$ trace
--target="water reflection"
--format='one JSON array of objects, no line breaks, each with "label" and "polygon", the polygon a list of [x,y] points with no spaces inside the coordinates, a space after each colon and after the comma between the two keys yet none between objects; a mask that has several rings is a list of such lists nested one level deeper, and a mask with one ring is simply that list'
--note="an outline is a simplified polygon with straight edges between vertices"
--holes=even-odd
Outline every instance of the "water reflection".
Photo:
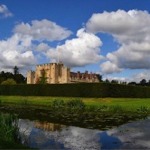
[{"label": "water reflection", "polygon": [[34,127],[35,126],[37,128],[42,129],[46,131],[61,131],[61,129],[67,127],[64,125],[57,124],[55,123],[43,122],[35,121]]},{"label": "water reflection", "polygon": [[20,119],[19,122],[20,131],[22,138],[22,142],[29,146],[33,148],[37,148],[52,149],[100,149],[99,138],[97,133],[99,133],[99,131],[95,130],[91,130],[75,127],[69,127],[62,125],[45,122],[40,123],[42,122],[35,121],[35,122],[27,120]]},{"label": "water reflection", "polygon": [[121,149],[150,149],[150,129],[149,131],[150,123],[150,118],[146,119],[148,120],[140,121],[138,121],[124,125],[123,125],[118,128],[107,131],[108,135],[117,137],[122,143]]},{"label": "water reflection", "polygon": [[128,149],[130,148],[135,149],[139,148],[140,149],[149,149],[150,147],[150,133],[149,129],[150,123],[150,119],[148,119],[144,121],[139,121],[120,126],[120,127],[116,128],[106,131],[93,130],[70,126],[69,127],[64,125],[57,124],[46,122],[33,121],[21,119],[20,118],[19,123],[20,133],[22,137],[22,143],[26,144],[32,148],[49,149],[67,149],[80,150],[85,149],[89,150],[94,149]]}]

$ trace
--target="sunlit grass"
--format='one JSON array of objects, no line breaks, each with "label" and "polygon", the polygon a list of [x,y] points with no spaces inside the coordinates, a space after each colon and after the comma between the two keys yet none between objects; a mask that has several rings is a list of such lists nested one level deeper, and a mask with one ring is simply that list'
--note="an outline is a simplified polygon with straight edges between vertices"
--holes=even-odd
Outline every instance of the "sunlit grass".
[{"label": "sunlit grass", "polygon": [[26,114],[27,116],[32,118],[37,115],[41,119],[48,118],[52,121],[68,125],[80,126],[82,127],[103,129],[106,127],[117,126],[129,122],[127,121],[132,121],[142,119],[144,119],[150,115],[150,99],[145,99],[123,98],[86,98],[64,97],[39,97],[31,96],[27,97],[19,96],[0,96],[1,106],[1,110],[13,110],[17,114],[24,116]]},{"label": "sunlit grass", "polygon": [[145,107],[150,108],[150,98],[83,98],[65,97],[49,97],[25,96],[0,96],[0,104],[7,104],[24,105],[44,106],[48,106],[53,102],[51,101],[58,100],[68,101],[73,100],[82,100],[85,104],[85,105],[89,106],[93,106],[97,107],[102,106],[104,105],[109,107],[113,106],[118,107],[118,110],[121,106],[124,110],[133,111],[140,108],[141,107]]}]

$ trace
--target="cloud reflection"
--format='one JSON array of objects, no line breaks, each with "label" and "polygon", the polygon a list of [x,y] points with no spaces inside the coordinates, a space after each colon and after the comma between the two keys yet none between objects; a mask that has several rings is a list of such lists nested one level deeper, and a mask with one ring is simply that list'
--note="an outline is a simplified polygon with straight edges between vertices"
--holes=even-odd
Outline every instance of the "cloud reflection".
[{"label": "cloud reflection", "polygon": [[111,129],[107,131],[94,130],[76,127],[70,126],[68,127],[64,125],[56,124],[45,122],[32,121],[20,119],[19,121],[20,133],[22,136],[22,141],[27,145],[32,148],[51,149],[69,149],[76,150],[80,149],[80,150],[84,149],[88,150],[113,149],[130,149],[128,148],[137,149],[149,149],[150,147],[150,133],[149,129],[150,123],[150,119],[145,120],[143,121],[139,121],[123,125],[117,128]]}]

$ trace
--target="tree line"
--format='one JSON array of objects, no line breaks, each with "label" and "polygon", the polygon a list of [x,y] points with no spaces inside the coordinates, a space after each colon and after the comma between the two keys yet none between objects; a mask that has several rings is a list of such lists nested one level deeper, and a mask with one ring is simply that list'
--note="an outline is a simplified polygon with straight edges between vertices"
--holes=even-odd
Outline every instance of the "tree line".
[{"label": "tree line", "polygon": [[146,79],[142,79],[141,81],[137,82],[132,81],[127,83],[128,82],[123,81],[113,80],[109,81],[107,78],[105,81],[101,81],[106,83],[119,84],[128,85],[139,86],[137,85],[142,86],[150,86],[150,80],[147,81]]},{"label": "tree line", "polygon": [[25,84],[26,83],[26,79],[20,72],[19,74],[19,69],[16,65],[13,69],[13,73],[11,72],[7,72],[1,71],[0,74],[0,84],[5,85],[6,84],[10,84],[8,85],[13,84]]}]

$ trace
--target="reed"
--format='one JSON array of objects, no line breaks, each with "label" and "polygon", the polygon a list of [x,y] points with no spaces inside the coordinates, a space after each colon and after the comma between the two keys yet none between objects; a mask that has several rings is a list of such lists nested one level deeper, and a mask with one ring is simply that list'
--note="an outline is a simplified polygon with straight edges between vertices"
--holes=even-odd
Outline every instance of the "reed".
[{"label": "reed", "polygon": [[12,148],[10,149],[27,148],[21,144],[20,145],[21,140],[19,135],[18,120],[16,115],[10,114],[6,114],[0,113],[0,149],[7,149]]}]

